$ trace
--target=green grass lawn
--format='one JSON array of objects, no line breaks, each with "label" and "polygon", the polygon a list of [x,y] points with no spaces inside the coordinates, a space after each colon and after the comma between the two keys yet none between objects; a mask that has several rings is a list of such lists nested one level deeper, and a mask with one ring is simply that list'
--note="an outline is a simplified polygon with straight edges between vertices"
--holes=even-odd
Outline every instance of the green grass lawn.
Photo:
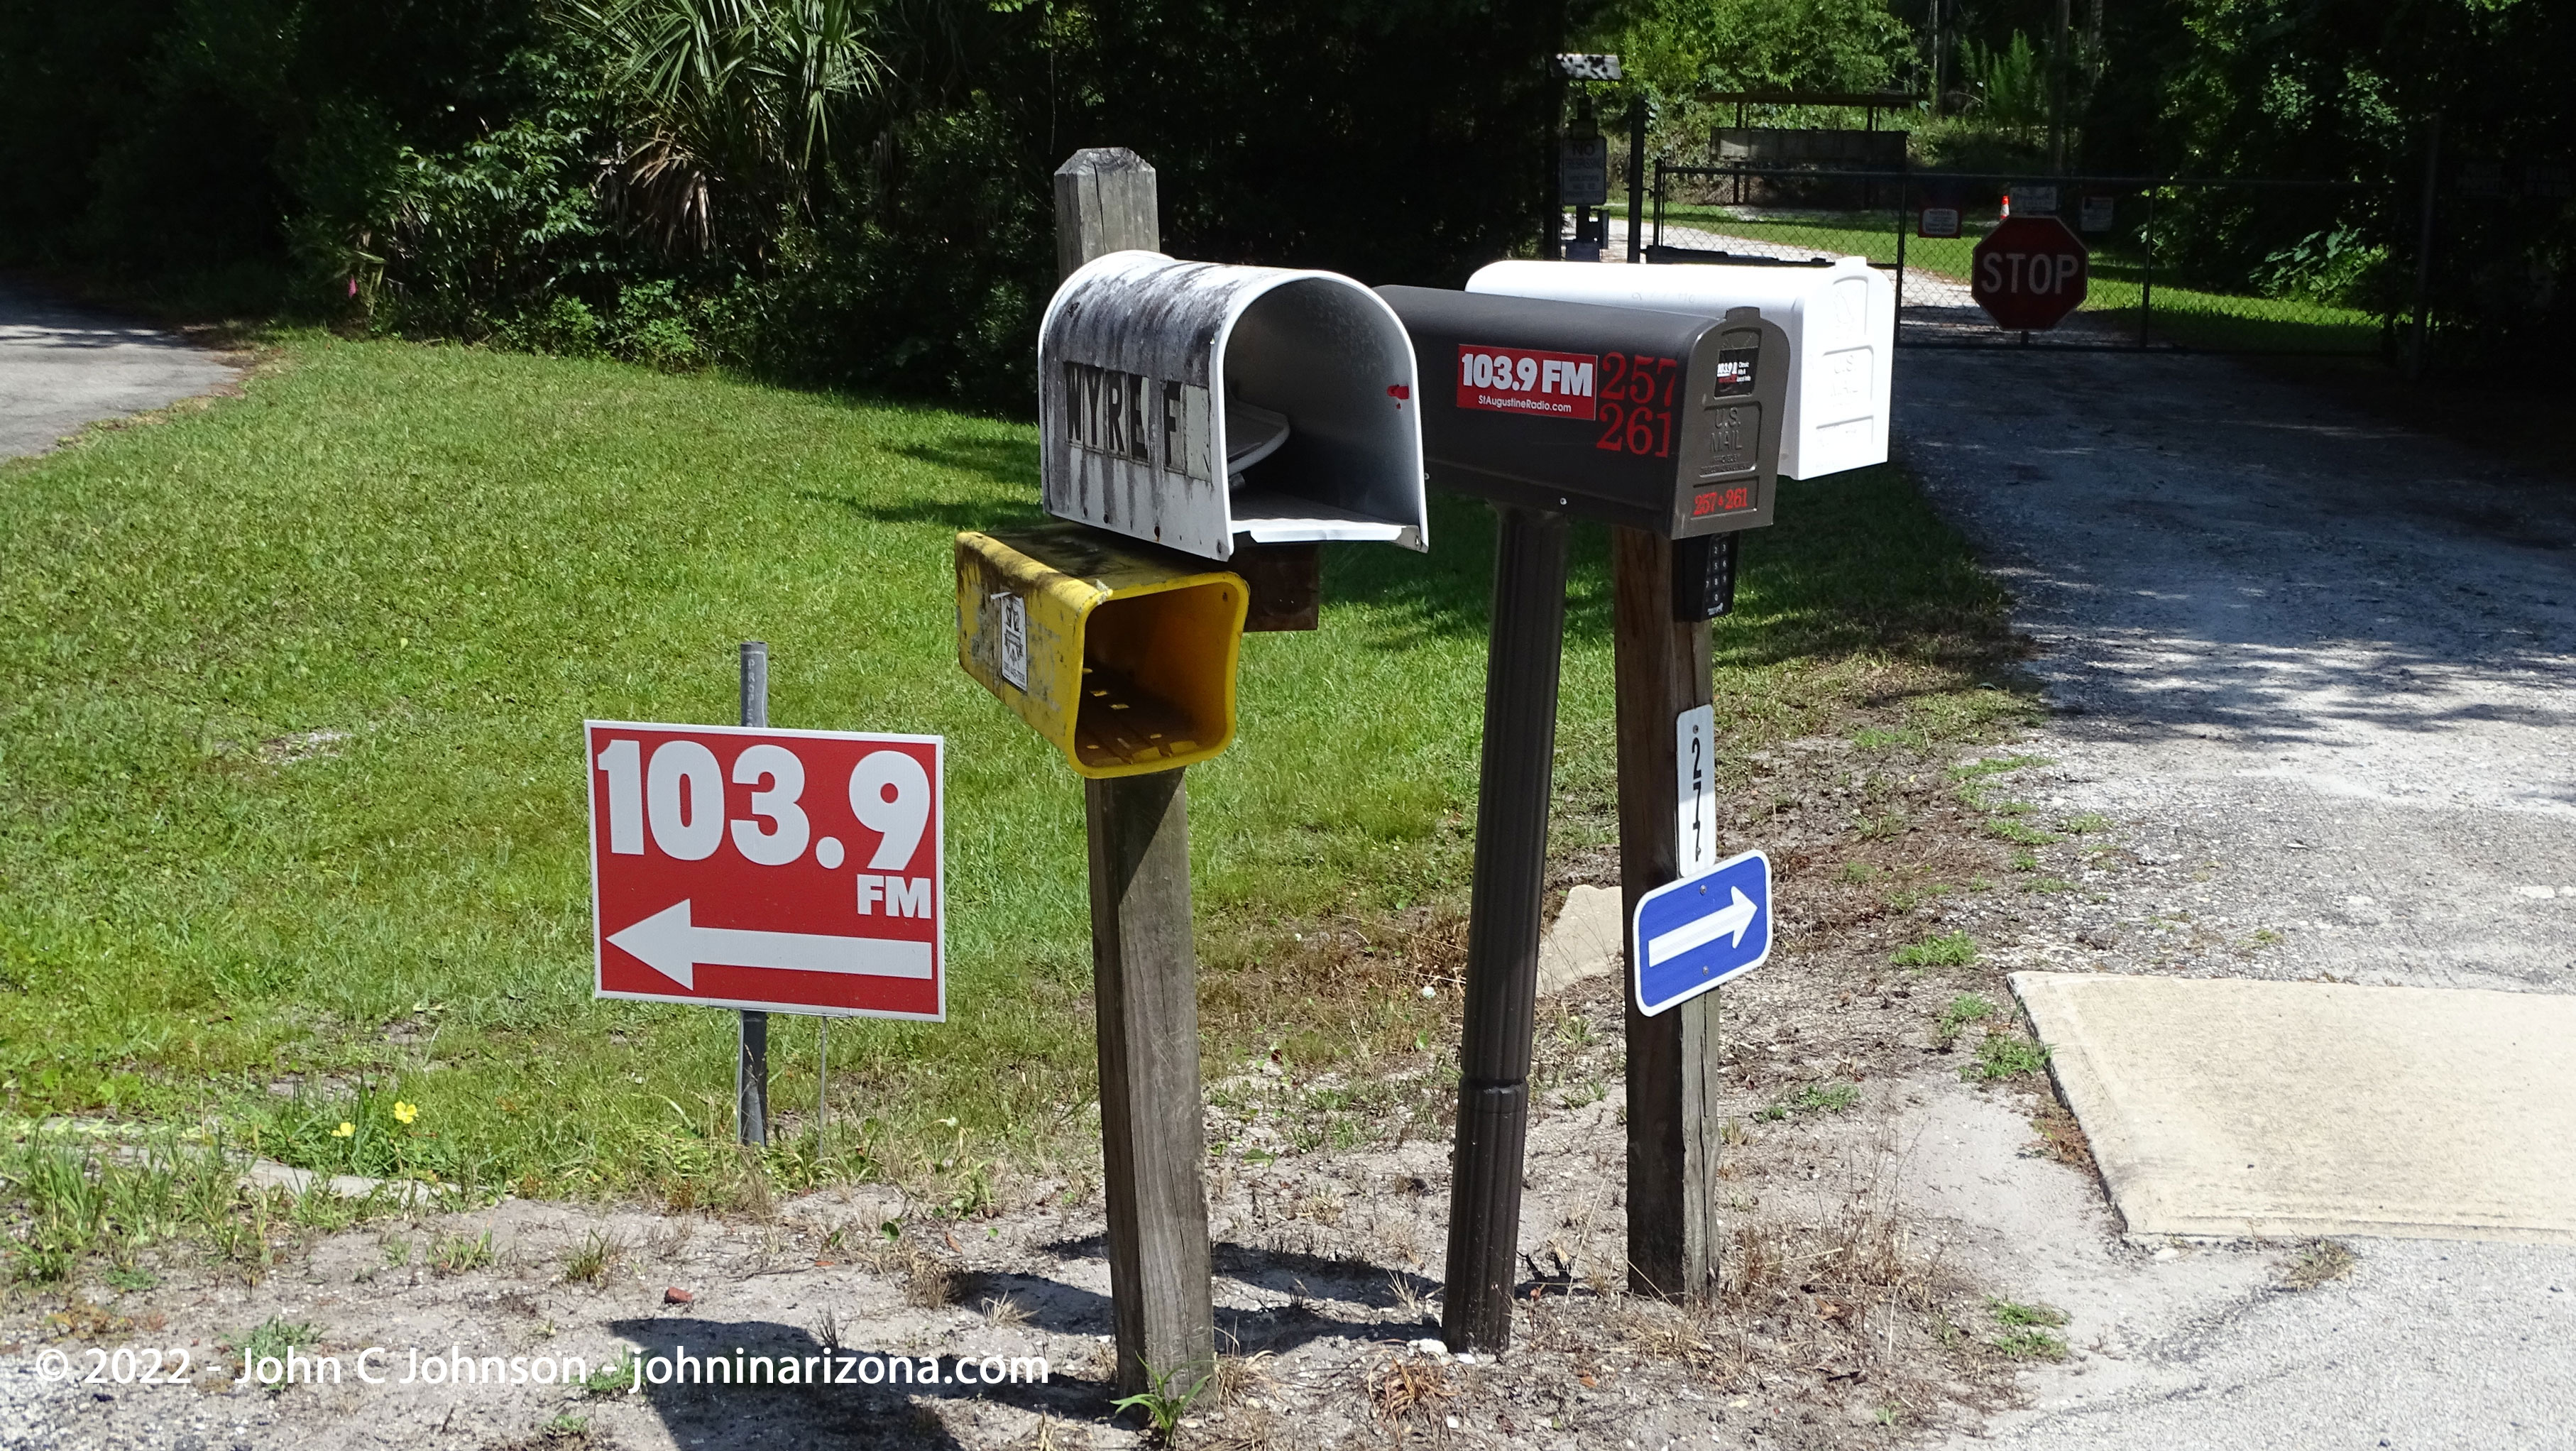
[{"label": "green grass lawn", "polygon": [[[236,398],[0,468],[0,1089],[17,1124],[63,1114],[110,1126],[189,1125],[295,1163],[565,1194],[651,1190],[682,1201],[730,1171],[731,1015],[591,999],[581,720],[731,721],[738,640],[770,642],[774,724],[937,733],[950,742],[951,1022],[833,1027],[834,1139],[791,1132],[775,1173],[934,1176],[972,1196],[985,1168],[1087,1143],[1093,1084],[1080,789],[1068,769],[954,663],[950,535],[1035,517],[1035,435],[1027,425],[608,364],[297,334]],[[1429,558],[1378,546],[1331,551],[1323,629],[1246,642],[1239,737],[1228,756],[1191,772],[1193,851],[1215,1066],[1269,1047],[1318,1064],[1438,1047],[1454,998],[1311,961],[1297,934],[1335,918],[1372,930],[1457,912],[1465,898],[1491,541],[1483,509],[1443,501]],[[1719,708],[1744,746],[1869,721],[1965,736],[2015,706],[1993,679],[2002,600],[1902,477],[1883,469],[1781,490],[1780,525],[1748,542],[1743,610],[1718,626]],[[1579,535],[1562,716],[1560,847],[1611,839],[1611,696],[1604,540]],[[811,1105],[815,1027],[782,1019],[772,1038],[780,1111]]]}]

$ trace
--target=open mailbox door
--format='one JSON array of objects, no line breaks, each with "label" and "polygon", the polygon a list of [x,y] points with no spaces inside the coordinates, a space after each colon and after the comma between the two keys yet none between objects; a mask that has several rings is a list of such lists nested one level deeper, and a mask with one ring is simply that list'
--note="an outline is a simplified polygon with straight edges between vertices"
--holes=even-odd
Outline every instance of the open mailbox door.
[{"label": "open mailbox door", "polygon": [[1396,313],[1360,283],[1331,273],[1176,261],[1157,252],[1123,251],[1101,256],[1069,276],[1048,306],[1039,340],[1043,504],[1051,514],[1209,559],[1229,560],[1240,545],[1374,540],[1427,550],[1422,446],[1413,351]]}]

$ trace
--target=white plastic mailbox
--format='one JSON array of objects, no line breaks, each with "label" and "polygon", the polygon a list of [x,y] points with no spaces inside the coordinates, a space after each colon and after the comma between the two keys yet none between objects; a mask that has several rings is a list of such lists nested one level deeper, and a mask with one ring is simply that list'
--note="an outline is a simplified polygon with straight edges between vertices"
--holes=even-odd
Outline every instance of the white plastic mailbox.
[{"label": "white plastic mailbox", "polygon": [[1466,284],[1469,292],[1646,308],[1721,317],[1732,307],[1753,306],[1787,333],[1792,359],[1780,444],[1779,473],[1806,480],[1887,460],[1895,313],[1893,284],[1885,273],[1852,256],[1823,265],[1698,264],[1605,266],[1543,261],[1505,261],[1482,268]]},{"label": "white plastic mailbox", "polygon": [[1145,250],[1100,256],[1068,277],[1048,305],[1040,336],[1041,469],[1044,507],[1053,515],[1217,560],[1229,560],[1242,540],[1257,544],[1371,540],[1427,549],[1424,471],[1413,350],[1401,322],[1382,298],[1349,278],[1323,272],[1185,262]]}]

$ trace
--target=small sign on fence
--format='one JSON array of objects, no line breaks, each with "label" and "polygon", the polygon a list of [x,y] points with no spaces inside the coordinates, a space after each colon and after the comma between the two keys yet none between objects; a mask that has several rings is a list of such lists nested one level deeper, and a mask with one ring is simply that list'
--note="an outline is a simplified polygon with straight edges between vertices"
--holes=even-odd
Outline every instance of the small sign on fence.
[{"label": "small sign on fence", "polygon": [[2086,233],[2105,233],[2113,230],[2117,198],[2109,194],[2093,193],[2083,197],[2080,215],[2080,230]]},{"label": "small sign on fence", "polygon": [[1606,204],[1609,196],[1607,161],[1607,138],[1598,134],[1587,136],[1576,135],[1563,138],[1560,151],[1560,203],[1567,206],[1596,207]]},{"label": "small sign on fence", "polygon": [[2054,185],[2016,185],[2003,199],[2003,212],[2006,217],[2019,216],[2047,216],[2056,214],[2059,207],[2058,188]]},{"label": "small sign on fence", "polygon": [[1960,209],[1954,206],[1926,206],[1919,210],[1918,237],[1939,239],[1956,238],[1962,236],[1962,221]]}]

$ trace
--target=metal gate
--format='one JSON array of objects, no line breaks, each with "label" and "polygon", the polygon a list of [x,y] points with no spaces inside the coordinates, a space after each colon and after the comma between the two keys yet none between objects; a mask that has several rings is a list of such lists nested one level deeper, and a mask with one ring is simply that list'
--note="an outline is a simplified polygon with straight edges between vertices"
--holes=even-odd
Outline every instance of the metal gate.
[{"label": "metal gate", "polygon": [[[2251,353],[2382,354],[2393,345],[2397,321],[2411,311],[2400,268],[2366,238],[2407,234],[2414,204],[2388,187],[2325,181],[1839,170],[1758,165],[1682,166],[1658,161],[1653,167],[1650,262],[1859,255],[1896,275],[1900,346],[2016,346],[2094,349],[2158,348]],[[1970,251],[2007,209],[2050,212],[2078,231],[2092,254],[2089,297],[2058,328],[2044,333],[2009,333],[1994,325],[1969,297]]]}]

